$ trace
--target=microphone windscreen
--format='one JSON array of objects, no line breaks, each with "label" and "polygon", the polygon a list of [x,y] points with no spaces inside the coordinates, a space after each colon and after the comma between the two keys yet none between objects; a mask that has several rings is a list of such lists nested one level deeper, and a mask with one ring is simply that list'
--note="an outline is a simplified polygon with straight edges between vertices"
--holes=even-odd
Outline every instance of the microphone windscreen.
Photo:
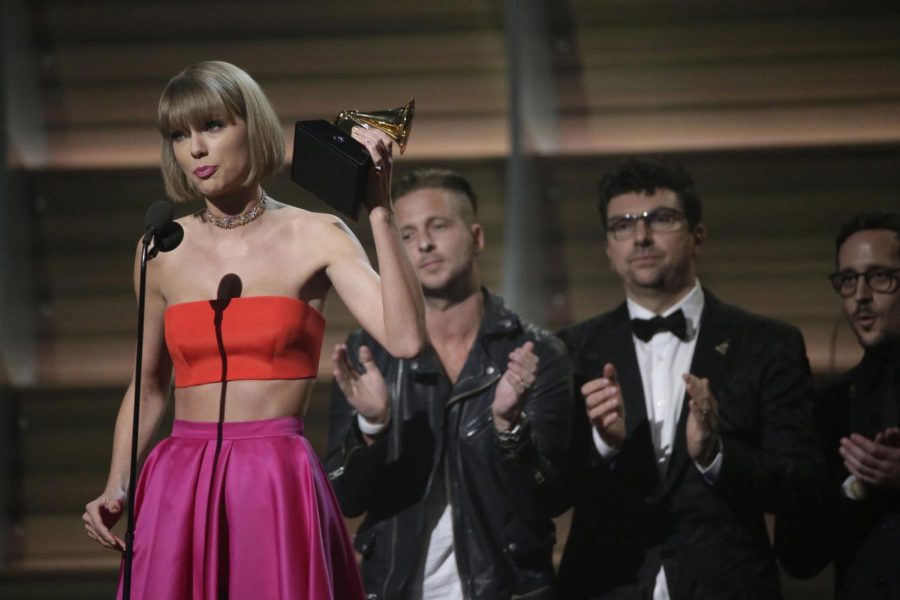
[{"label": "microphone windscreen", "polygon": [[160,231],[165,225],[173,220],[174,216],[174,206],[172,202],[167,200],[160,200],[155,202],[150,206],[145,214],[144,224],[146,229],[153,227],[156,231]]},{"label": "microphone windscreen", "polygon": [[156,246],[160,251],[165,252],[173,250],[182,242],[184,235],[183,227],[177,222],[171,221],[164,225],[161,231],[156,237]]}]

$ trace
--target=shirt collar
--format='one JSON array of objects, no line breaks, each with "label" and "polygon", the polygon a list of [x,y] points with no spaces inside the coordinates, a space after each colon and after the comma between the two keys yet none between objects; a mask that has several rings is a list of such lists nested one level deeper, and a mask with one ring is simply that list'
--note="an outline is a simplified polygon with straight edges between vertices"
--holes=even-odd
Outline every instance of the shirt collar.
[{"label": "shirt collar", "polygon": [[500,296],[492,293],[486,288],[482,286],[482,291],[484,299],[484,313],[482,319],[481,330],[478,334],[506,334],[520,328],[520,321],[517,315],[508,308]]},{"label": "shirt collar", "polygon": [[[704,295],[699,280],[695,280],[695,285],[686,295],[660,315],[664,317],[669,315],[680,309],[682,310],[688,323],[688,336],[693,338],[699,327],[700,318],[704,305]],[[643,319],[649,319],[658,315],[630,298],[626,298],[626,304],[630,319],[638,318]]]}]

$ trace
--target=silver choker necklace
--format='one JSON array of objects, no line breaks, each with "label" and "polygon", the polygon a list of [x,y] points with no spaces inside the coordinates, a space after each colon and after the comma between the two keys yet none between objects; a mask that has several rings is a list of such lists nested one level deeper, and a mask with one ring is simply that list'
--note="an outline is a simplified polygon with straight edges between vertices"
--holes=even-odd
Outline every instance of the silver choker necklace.
[{"label": "silver choker necklace", "polygon": [[237,215],[221,217],[214,216],[208,207],[202,215],[203,220],[211,223],[217,227],[224,229],[232,229],[246,225],[259,218],[266,211],[266,195],[264,191],[259,200],[249,209]]}]

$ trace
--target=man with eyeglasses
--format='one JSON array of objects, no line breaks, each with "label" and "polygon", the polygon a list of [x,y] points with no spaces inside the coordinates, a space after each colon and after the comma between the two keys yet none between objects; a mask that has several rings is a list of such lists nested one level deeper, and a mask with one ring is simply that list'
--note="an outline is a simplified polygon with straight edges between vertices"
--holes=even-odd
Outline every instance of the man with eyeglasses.
[{"label": "man with eyeglasses", "polygon": [[835,586],[837,598],[900,598],[900,418],[900,214],[875,211],[854,216],[842,228],[836,240],[837,271],[830,276],[832,286],[841,299],[841,307],[865,354],[858,365],[816,395],[815,414],[825,453],[827,475],[824,493],[816,509],[777,519],[776,548],[783,565],[793,576],[814,577],[833,559],[835,566]]},{"label": "man with eyeglasses", "polygon": [[797,328],[726,305],[698,284],[696,262],[706,236],[694,183],[684,171],[654,162],[632,159],[611,169],[600,182],[600,217],[605,230],[605,248],[612,270],[621,278],[627,300],[614,310],[567,329],[561,334],[573,358],[578,408],[567,481],[574,516],[559,572],[561,598],[681,599],[780,598],[778,574],[762,514],[803,505],[822,473],[808,403],[810,375],[802,337]]}]

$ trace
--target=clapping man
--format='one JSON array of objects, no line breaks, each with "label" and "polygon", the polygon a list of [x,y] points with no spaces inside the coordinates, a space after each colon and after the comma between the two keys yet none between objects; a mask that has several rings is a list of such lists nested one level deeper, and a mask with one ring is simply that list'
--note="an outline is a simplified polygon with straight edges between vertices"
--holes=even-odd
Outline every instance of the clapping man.
[{"label": "clapping man", "polygon": [[692,180],[683,170],[644,160],[629,160],[612,168],[600,183],[600,214],[609,265],[622,282],[626,301],[614,310],[574,326],[561,334],[573,358],[577,411],[567,481],[575,514],[559,572],[562,599],[574,600],[589,598],[675,600],[779,599],[779,579],[764,520],[764,512],[778,512],[800,505],[819,479],[820,469],[808,400],[810,374],[803,340],[797,328],[724,304],[698,282],[697,261],[706,237],[699,198]]},{"label": "clapping man", "polygon": [[366,515],[353,542],[361,557],[364,583],[369,599],[502,600],[517,598],[545,600],[553,597],[552,550],[555,538],[551,517],[560,491],[560,469],[571,427],[571,372],[565,349],[559,340],[521,319],[497,296],[482,287],[477,258],[485,242],[483,229],[476,219],[476,198],[468,182],[456,173],[440,170],[417,171],[398,182],[393,193],[396,222],[426,297],[426,325],[432,347],[412,361],[393,358],[369,336],[360,331],[336,348],[327,469],[345,515]]},{"label": "clapping man", "polygon": [[835,563],[835,596],[842,599],[900,599],[900,464],[900,214],[877,211],[855,215],[842,228],[836,240],[836,271],[829,278],[841,301],[842,310],[865,353],[859,364],[816,394],[815,412],[828,470],[820,503],[796,514],[778,518],[776,530],[776,547],[783,565],[791,574],[806,578],[819,573],[831,560]]}]

